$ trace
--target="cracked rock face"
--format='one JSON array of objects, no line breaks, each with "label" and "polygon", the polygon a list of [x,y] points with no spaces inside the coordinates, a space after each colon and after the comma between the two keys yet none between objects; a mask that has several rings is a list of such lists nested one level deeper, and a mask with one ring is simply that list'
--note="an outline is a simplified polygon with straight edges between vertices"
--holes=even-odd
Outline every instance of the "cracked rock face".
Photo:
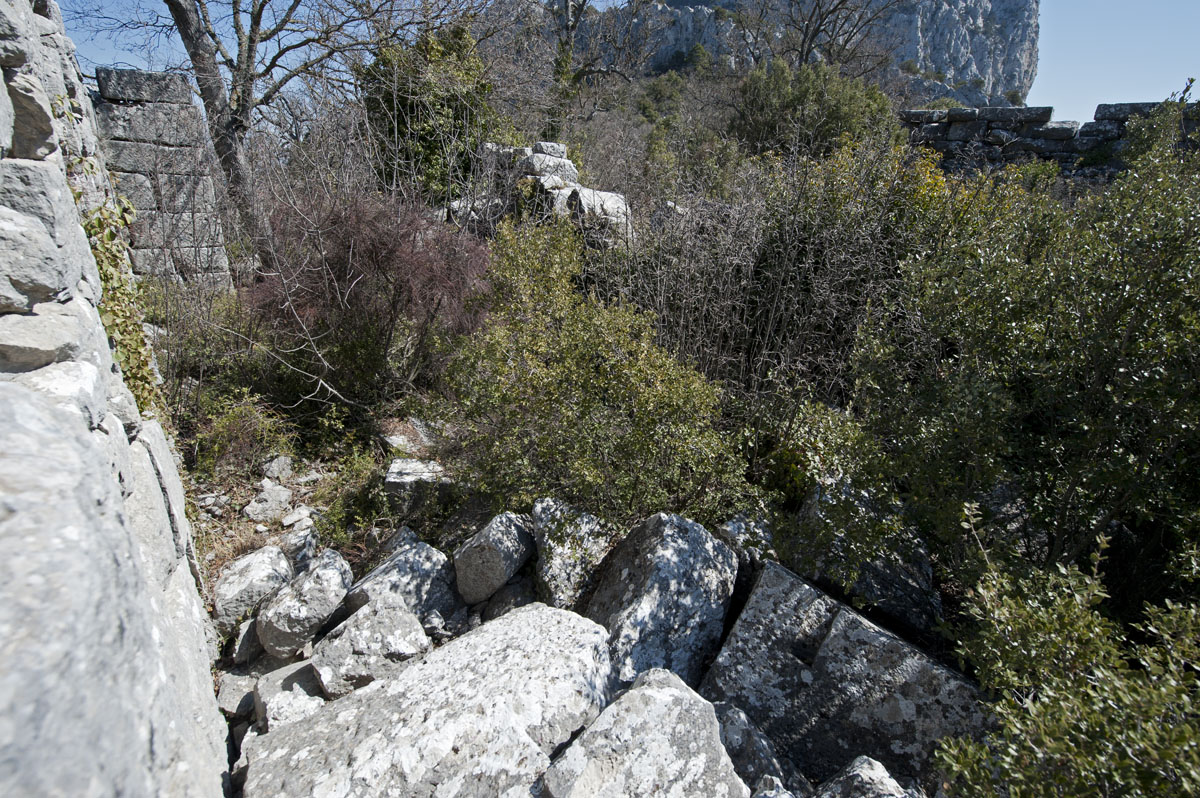
[{"label": "cracked rock face", "polygon": [[712,706],[667,670],[649,670],[638,677],[632,688],[612,703],[554,763],[543,778],[546,794],[552,798],[622,797],[661,796],[668,798],[703,796],[710,798],[749,798],[750,791],[739,778],[721,742],[719,729]]},{"label": "cracked rock face", "polygon": [[441,552],[418,539],[411,529],[403,526],[388,544],[392,551],[387,559],[355,584],[346,597],[345,608],[353,612],[384,595],[393,594],[402,598],[410,610],[419,617],[428,632],[437,629],[463,609],[463,603],[457,593],[453,563]]},{"label": "cracked rock face", "polygon": [[332,631],[315,646],[312,662],[325,694],[332,698],[338,698],[379,679],[396,675],[412,658],[430,649],[430,642],[417,618],[407,607],[403,599],[389,594],[363,607]]},{"label": "cracked rock face", "polygon": [[940,665],[914,647],[879,628],[779,565],[767,564],[747,604],[699,690],[709,700],[735,703],[810,780],[820,781],[832,776],[841,765],[863,753],[875,758],[898,776],[929,782],[935,778],[931,758],[939,738],[977,734],[985,725],[977,691],[964,677]]},{"label": "cracked rock face", "polygon": [[238,628],[239,622],[254,611],[262,601],[289,582],[293,576],[293,569],[286,555],[277,546],[267,546],[237,559],[223,571],[214,588],[214,614],[218,631],[225,636]]},{"label": "cracked rock face", "polygon": [[507,512],[493,518],[485,527],[460,547],[453,557],[459,593],[467,604],[473,605],[487,600],[509,581],[533,554],[535,550],[533,538],[529,530],[532,521],[527,517]]},{"label": "cracked rock face", "polygon": [[328,549],[310,565],[309,569],[290,582],[264,604],[259,614],[257,624],[258,639],[268,653],[280,657],[290,657],[304,647],[339,606],[344,598],[353,578],[350,568],[340,554]]},{"label": "cracked rock face", "polygon": [[403,670],[396,678],[377,682],[324,706],[310,717],[260,737],[247,737],[245,755],[248,767],[244,796],[319,795],[329,798],[396,795],[443,798],[529,795],[531,787],[550,764],[550,755],[597,715],[608,700],[612,673],[604,628],[575,614],[536,604],[514,611],[442,646]]},{"label": "cracked rock face", "polygon": [[599,519],[594,516],[576,511],[564,504],[552,499],[541,499],[536,502],[533,509],[533,532],[537,550],[536,580],[539,593],[548,603],[561,608],[573,608],[583,592],[593,583],[596,570],[609,547],[609,540]]},{"label": "cracked rock face", "polygon": [[659,513],[643,522],[604,558],[594,591],[583,602],[582,613],[610,629],[613,654],[622,680],[628,682],[651,668],[668,668],[693,686],[699,682],[703,668],[717,650],[737,571],[737,557],[729,547],[712,537],[701,525],[678,516]]}]

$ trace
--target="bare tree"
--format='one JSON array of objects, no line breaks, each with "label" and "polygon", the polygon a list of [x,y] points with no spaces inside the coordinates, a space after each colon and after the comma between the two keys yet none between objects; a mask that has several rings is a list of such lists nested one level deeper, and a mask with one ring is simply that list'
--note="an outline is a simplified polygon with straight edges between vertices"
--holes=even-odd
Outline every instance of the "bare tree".
[{"label": "bare tree", "polygon": [[754,38],[769,56],[784,59],[793,67],[819,59],[836,66],[863,74],[871,71],[889,58],[878,45],[877,35],[882,24],[904,4],[907,0],[751,0],[742,17],[757,34]]},{"label": "bare tree", "polygon": [[202,0],[163,0],[169,15],[164,16],[139,0],[117,17],[103,4],[92,3],[73,15],[95,29],[147,32],[160,35],[176,34],[186,52],[206,112],[212,142],[228,184],[229,195],[265,269],[276,272],[276,258],[268,224],[255,210],[253,179],[246,155],[246,138],[256,120],[256,113],[277,101],[301,77],[319,70],[334,70],[350,81],[349,68],[384,42],[410,41],[419,33],[470,13],[487,0]]}]

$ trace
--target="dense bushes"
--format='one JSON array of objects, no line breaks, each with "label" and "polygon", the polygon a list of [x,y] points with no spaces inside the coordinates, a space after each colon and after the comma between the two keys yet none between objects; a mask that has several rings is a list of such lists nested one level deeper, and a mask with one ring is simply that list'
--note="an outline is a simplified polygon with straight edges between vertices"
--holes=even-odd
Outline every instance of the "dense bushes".
[{"label": "dense bushes", "polygon": [[805,64],[794,70],[781,60],[773,60],[769,66],[760,66],[749,74],[742,83],[740,100],[730,132],[754,152],[796,149],[818,154],[826,152],[838,142],[858,139],[870,132],[883,129],[893,132],[898,128],[890,102],[878,88],[861,80],[842,77],[835,68],[819,63]]},{"label": "dense bushes", "polygon": [[579,243],[567,226],[540,228],[504,226],[494,242],[487,300],[490,315],[484,328],[465,342],[451,367],[452,421],[459,431],[458,470],[468,482],[495,496],[503,507],[521,507],[542,495],[554,495],[620,524],[659,511],[679,511],[707,521],[718,521],[741,501],[743,489],[737,457],[714,426],[719,397],[717,388],[654,343],[650,317],[618,304],[608,305],[575,290],[581,268]]}]

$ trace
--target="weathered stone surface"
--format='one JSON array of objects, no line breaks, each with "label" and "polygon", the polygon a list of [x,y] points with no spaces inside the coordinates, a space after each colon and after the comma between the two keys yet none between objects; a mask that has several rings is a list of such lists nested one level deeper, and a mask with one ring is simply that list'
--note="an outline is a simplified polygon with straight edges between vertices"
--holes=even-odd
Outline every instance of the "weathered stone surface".
[{"label": "weathered stone surface", "polygon": [[257,624],[255,619],[248,619],[240,624],[233,640],[231,658],[236,665],[246,665],[258,659],[264,655],[265,651],[258,639],[257,632]]},{"label": "weathered stone surface", "polygon": [[610,546],[610,539],[599,519],[589,514],[577,512],[565,504],[552,499],[540,499],[535,503],[532,514],[537,555],[536,577],[539,594],[551,605],[562,608],[573,608],[583,591],[594,581],[596,569]]},{"label": "weathered stone surface", "polygon": [[57,248],[44,226],[37,219],[6,207],[0,207],[0,312],[22,311],[39,302],[43,302],[68,291],[78,282],[80,275],[79,265],[59,256]]},{"label": "weathered stone surface", "polygon": [[249,674],[229,672],[222,672],[218,678],[218,705],[223,714],[228,718],[235,719],[242,719],[251,718],[255,712],[255,690],[259,677]]},{"label": "weathered stone surface", "polygon": [[473,605],[485,601],[508,582],[534,553],[535,545],[530,529],[532,521],[529,517],[507,512],[493,518],[486,526],[460,547],[453,557],[458,590],[465,603]]},{"label": "weathered stone surface", "polygon": [[116,171],[155,174],[202,175],[207,173],[208,165],[201,152],[191,147],[172,147],[142,142],[110,141],[105,144],[106,159],[110,167]]},{"label": "weathered stone surface", "polygon": [[755,785],[757,795],[758,786],[764,777],[774,777],[796,795],[806,796],[812,793],[812,787],[786,757],[780,757],[771,741],[754,724],[744,712],[733,704],[719,702],[713,706],[719,723],[721,741],[739,776],[747,785]]},{"label": "weathered stone surface", "polygon": [[[41,223],[59,249],[57,257],[70,262],[58,268],[66,270],[66,279],[94,276],[95,266],[71,193],[59,165],[52,161],[7,158],[0,161],[0,205],[34,218]],[[24,230],[16,230],[19,242],[30,235]],[[59,271],[53,268],[45,277],[56,277]],[[74,288],[74,282],[69,282],[61,288]]]},{"label": "weathered stone surface", "polygon": [[582,601],[582,614],[604,625],[611,632],[610,643],[621,680],[631,682],[639,673],[655,668],[667,668],[692,685],[698,684],[704,667],[719,647],[725,614],[733,589],[737,568],[737,558],[729,547],[712,537],[701,525],[678,516],[659,513],[638,525],[603,559],[594,590]]},{"label": "weathered stone surface", "polygon": [[1070,121],[1053,121],[1041,124],[1030,125],[1022,130],[1022,135],[1029,137],[1062,141],[1074,138],[1079,130],[1080,126],[1078,122]]},{"label": "weathered stone surface", "polygon": [[1123,103],[1099,104],[1094,115],[1094,121],[1102,121],[1125,122],[1136,116],[1149,116],[1162,104],[1158,102],[1141,102],[1139,103]]},{"label": "weathered stone surface", "polygon": [[280,657],[293,656],[305,646],[340,605],[353,581],[351,569],[339,553],[333,550],[326,550],[310,564],[309,568],[265,601],[258,615],[257,628],[259,640],[268,653]]},{"label": "weathered stone surface", "polygon": [[100,133],[107,139],[154,143],[172,146],[193,146],[205,136],[204,120],[199,108],[191,105],[181,107],[159,103],[140,105],[120,105],[112,103],[102,103],[96,106],[96,117]]},{"label": "weathered stone surface", "polygon": [[326,704],[318,681],[309,661],[305,660],[283,666],[259,677],[255,683],[253,697],[255,717],[262,728],[271,733],[277,732],[279,728],[301,721],[319,711]]},{"label": "weathered stone surface", "polygon": [[701,686],[701,693],[712,701],[728,701],[738,706],[809,779],[824,780],[851,758],[864,754],[876,757],[899,775],[921,779],[932,778],[931,756],[937,741],[945,736],[975,734],[984,724],[976,689],[961,676],[933,662],[916,648],[881,630],[782,567],[768,563],[725,644]]},{"label": "weathered stone surface", "polygon": [[291,531],[287,532],[280,537],[279,545],[292,563],[294,568],[298,572],[307,568],[315,555],[318,541],[310,519],[308,524],[302,527],[298,522]]},{"label": "weathered stone surface", "polygon": [[33,371],[18,374],[12,377],[12,382],[25,386],[48,398],[57,406],[82,418],[90,428],[96,428],[105,414],[105,397],[108,380],[97,366],[88,362],[73,361],[55,363]]},{"label": "weathered stone surface", "polygon": [[290,478],[293,473],[293,457],[286,455],[280,455],[272,458],[262,465],[262,472],[264,477],[279,482]]},{"label": "weathered stone surface", "polygon": [[429,501],[434,500],[451,485],[442,466],[434,461],[409,458],[397,458],[392,461],[385,476],[384,488],[392,497],[392,503],[402,515],[416,510]]},{"label": "weathered stone surface", "polygon": [[96,70],[97,82],[101,96],[107,100],[113,101],[191,104],[193,96],[187,77],[179,74],[99,67]]},{"label": "weathered stone surface", "polygon": [[431,644],[417,617],[410,611],[402,598],[394,594],[386,594],[357,611],[320,641],[313,650],[312,664],[325,694],[331,698],[338,698],[379,679],[393,677],[414,657],[428,650]]},{"label": "weathered stone surface", "polygon": [[[141,571],[134,540],[122,523],[120,493],[105,456],[79,420],[56,409],[46,399],[15,385],[0,384],[0,550],[0,620],[4,650],[0,663],[0,795],[92,795],[96,794],[220,796],[224,754],[219,736],[210,741],[205,735],[221,724],[210,685],[202,633],[188,641],[199,603],[193,586],[191,607],[178,592],[187,589],[191,578],[184,567],[164,592],[150,588]],[[208,683],[206,692],[195,692],[196,683]]]},{"label": "weathered stone surface", "polygon": [[904,789],[892,778],[885,767],[877,761],[865,756],[859,756],[826,783],[822,784],[816,793],[814,798],[918,798],[918,793]]},{"label": "weathered stone surface", "polygon": [[139,553],[144,572],[153,584],[163,585],[177,564],[176,553],[166,501],[158,482],[157,474],[146,446],[136,443],[130,447],[130,458],[133,480],[132,491],[124,505],[131,521],[129,525],[139,544]]},{"label": "weathered stone surface", "polygon": [[946,121],[953,123],[968,122],[976,120],[979,113],[978,108],[957,108],[947,109]]},{"label": "weathered stone surface", "polygon": [[464,607],[456,591],[453,564],[444,554],[418,539],[412,531],[405,527],[398,531],[389,543],[392,553],[378,566],[352,587],[346,598],[346,609],[353,612],[386,594],[396,594],[403,598],[410,610],[419,617],[426,630],[431,632],[453,617]]},{"label": "weathered stone surface", "polygon": [[602,795],[611,798],[658,795],[671,796],[703,796],[714,798],[749,798],[750,791],[738,776],[721,743],[719,729],[712,707],[670,671],[652,669],[640,675],[630,690],[616,700],[558,757],[542,779],[549,798],[582,798]]},{"label": "weathered stone surface", "polygon": [[18,67],[25,63],[28,57],[28,50],[33,40],[31,10],[28,4],[23,2],[13,2],[0,5],[0,67]]},{"label": "weathered stone surface", "polygon": [[493,595],[481,613],[481,622],[487,622],[493,620],[519,607],[534,603],[536,599],[536,591],[532,577],[520,579],[504,586]]},{"label": "weathered stone surface", "polygon": [[77,359],[82,355],[95,351],[102,345],[107,351],[107,342],[98,341],[95,320],[86,312],[92,308],[81,300],[65,303],[52,302],[35,305],[31,314],[6,314],[0,317],[0,372],[20,372],[33,370],[58,362]]},{"label": "weathered stone surface", "polygon": [[293,577],[293,569],[287,557],[277,546],[267,546],[237,559],[223,571],[214,588],[214,619],[219,633],[226,635],[235,630],[243,619],[252,614],[263,600],[287,584]]},{"label": "weathered stone surface", "polygon": [[556,158],[567,159],[567,148],[565,144],[554,142],[548,142],[542,141],[535,143],[532,149],[533,153],[546,155]]},{"label": "weathered stone surface", "polygon": [[568,196],[567,204],[574,218],[588,230],[596,230],[607,237],[610,243],[616,244],[622,242],[631,234],[632,229],[630,212],[625,196],[616,193],[599,191],[590,188],[576,187]]},{"label": "weathered stone surface", "polygon": [[427,654],[393,679],[376,682],[320,709],[314,716],[260,737],[247,737],[244,749],[248,763],[245,798],[284,795],[366,796],[402,795],[414,798],[529,795],[530,787],[549,764],[550,754],[599,713],[609,695],[611,672],[604,629],[572,613],[536,605],[512,612]]},{"label": "weathered stone surface", "polygon": [[1053,107],[1015,107],[1009,108],[994,106],[979,108],[978,119],[1003,124],[1047,123],[1050,121],[1053,111]]},{"label": "weathered stone surface", "polygon": [[284,486],[276,484],[269,479],[264,478],[260,484],[261,492],[243,509],[243,513],[252,520],[262,523],[266,523],[279,520],[285,515],[290,507],[292,491]]},{"label": "weathered stone surface", "polygon": [[924,125],[944,122],[948,120],[948,111],[945,109],[904,109],[899,112],[900,119],[907,123],[917,125]]},{"label": "weathered stone surface", "polygon": [[[786,789],[782,782],[777,778],[769,776],[765,776],[756,784],[752,798],[802,798],[794,793]],[[801,794],[804,796],[811,795],[811,792]]]},{"label": "weathered stone surface", "polygon": [[559,178],[569,183],[578,183],[579,179],[578,171],[573,162],[563,157],[558,157],[539,153],[535,153],[520,160],[517,164],[517,168],[522,174],[537,176],[550,176]]},{"label": "weathered stone surface", "polygon": [[947,139],[951,141],[970,141],[982,137],[987,131],[987,123],[982,121],[973,121],[971,122],[956,122],[951,124],[946,135]]},{"label": "weathered stone surface", "polygon": [[14,122],[10,156],[17,158],[42,159],[58,149],[58,144],[50,101],[41,82],[30,70],[23,70],[6,79],[9,99],[12,105]]}]

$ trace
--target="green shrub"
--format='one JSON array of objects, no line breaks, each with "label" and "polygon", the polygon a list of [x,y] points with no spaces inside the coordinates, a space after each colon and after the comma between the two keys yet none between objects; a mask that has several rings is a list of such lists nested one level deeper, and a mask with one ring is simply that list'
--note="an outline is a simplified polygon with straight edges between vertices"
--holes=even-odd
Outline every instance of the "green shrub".
[{"label": "green shrub", "polygon": [[129,247],[122,235],[134,218],[133,206],[124,198],[117,198],[114,203],[98,207],[85,219],[84,226],[97,266],[104,293],[98,306],[99,314],[113,348],[114,359],[121,368],[124,380],[142,412],[149,413],[161,409],[162,398],[158,388],[151,347],[147,342],[143,327],[142,296],[133,276],[128,253]]},{"label": "green shrub", "polygon": [[651,318],[626,307],[605,304],[577,292],[575,284],[581,274],[580,243],[567,225],[516,228],[503,225],[494,244],[487,301],[490,314],[486,327],[463,343],[450,371],[452,423],[459,433],[460,447],[452,460],[455,470],[468,482],[510,508],[527,506],[539,496],[555,496],[619,524],[659,511],[678,511],[709,522],[736,508],[744,492],[736,456],[714,426],[719,398],[717,389],[655,344]]},{"label": "green shrub", "polygon": [[323,508],[317,517],[315,527],[322,544],[338,549],[353,566],[363,563],[374,541],[370,536],[377,527],[393,528],[394,521],[384,485],[386,462],[379,458],[371,449],[351,443],[343,456],[332,464],[333,475],[322,481],[312,497],[313,502]]},{"label": "green shrub", "polygon": [[975,664],[981,683],[1000,699],[992,708],[998,726],[981,741],[962,739],[943,741],[937,756],[949,778],[950,796],[1010,796],[1016,798],[1135,795],[1168,797],[1200,794],[1200,678],[1200,607],[1170,603],[1147,610],[1146,621],[1135,629],[1139,642],[1131,642],[1099,609],[1106,595],[1098,579],[1070,565],[1055,572],[1035,572],[1019,577],[991,568],[975,589],[966,610],[976,629],[959,650]]},{"label": "green shrub", "polygon": [[881,129],[896,132],[898,127],[889,101],[879,89],[860,80],[843,78],[834,68],[821,64],[807,64],[793,70],[781,60],[774,60],[769,67],[759,67],[746,76],[730,132],[754,152],[795,148],[814,153],[828,152],[839,140],[860,138],[870,131]]},{"label": "green shrub", "polygon": [[476,52],[476,44],[466,27],[456,26],[423,35],[412,45],[387,45],[380,50],[372,63],[357,72],[371,127],[370,137],[377,147],[381,182],[391,191],[415,184],[433,201],[442,202],[457,194],[471,173],[471,159],[499,122],[487,103],[492,88],[486,77],[486,67]]},{"label": "green shrub", "polygon": [[215,400],[212,407],[207,409],[206,418],[196,439],[196,464],[199,471],[215,477],[229,475],[237,477],[250,476],[256,468],[273,455],[292,453],[296,436],[289,424],[260,398],[243,388]]}]

